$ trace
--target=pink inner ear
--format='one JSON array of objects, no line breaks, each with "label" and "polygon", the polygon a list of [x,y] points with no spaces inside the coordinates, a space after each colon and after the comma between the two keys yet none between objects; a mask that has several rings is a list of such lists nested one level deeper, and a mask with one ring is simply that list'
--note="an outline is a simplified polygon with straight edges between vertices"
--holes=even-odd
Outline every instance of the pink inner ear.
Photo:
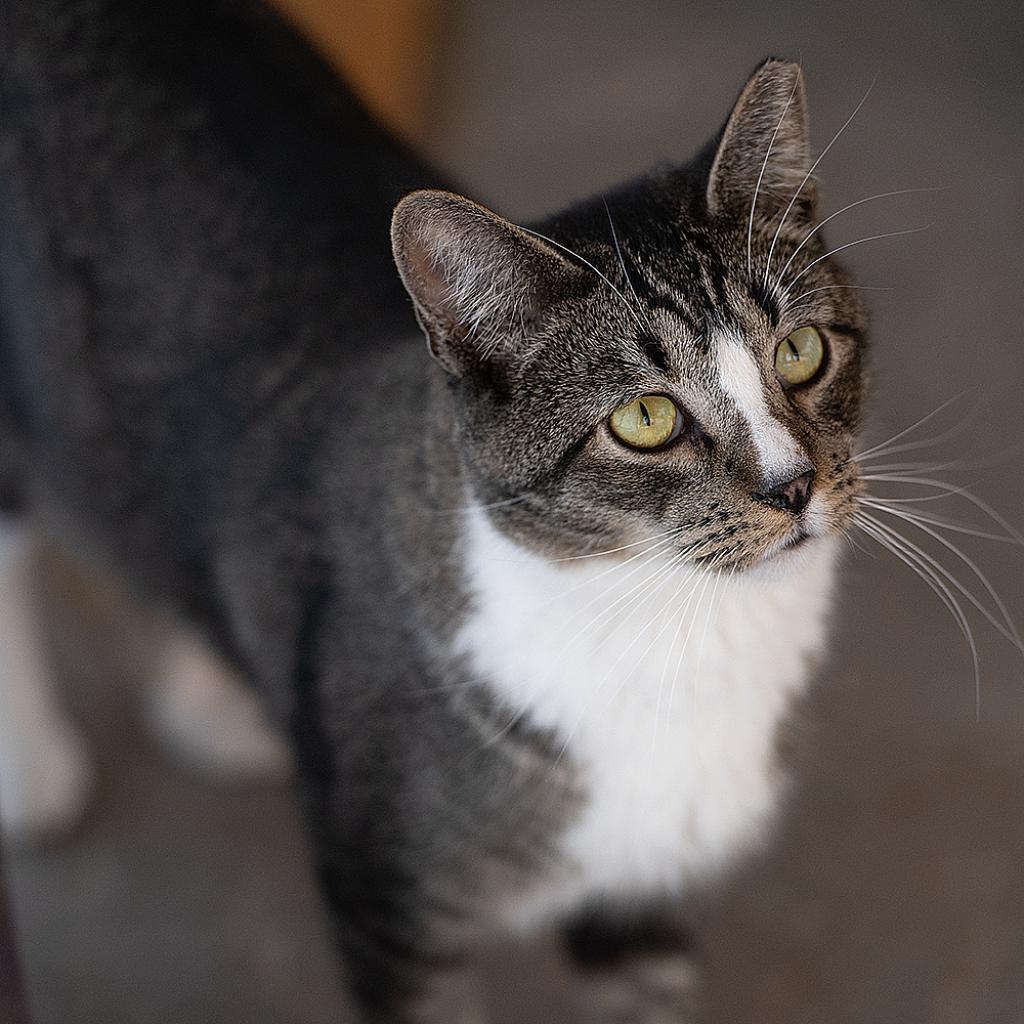
[{"label": "pink inner ear", "polygon": [[439,262],[431,252],[429,246],[424,239],[418,237],[415,244],[407,255],[410,269],[421,285],[424,291],[423,300],[435,306],[442,303],[448,291],[449,285],[441,271]]}]

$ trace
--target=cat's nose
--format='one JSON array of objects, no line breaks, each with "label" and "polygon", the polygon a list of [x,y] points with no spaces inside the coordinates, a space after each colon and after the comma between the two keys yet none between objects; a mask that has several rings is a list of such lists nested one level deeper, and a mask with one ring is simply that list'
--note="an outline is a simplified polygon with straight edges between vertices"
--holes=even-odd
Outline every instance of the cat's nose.
[{"label": "cat's nose", "polygon": [[799,475],[769,488],[762,492],[755,492],[751,495],[755,500],[779,509],[798,515],[805,509],[810,499],[815,470],[812,468]]}]

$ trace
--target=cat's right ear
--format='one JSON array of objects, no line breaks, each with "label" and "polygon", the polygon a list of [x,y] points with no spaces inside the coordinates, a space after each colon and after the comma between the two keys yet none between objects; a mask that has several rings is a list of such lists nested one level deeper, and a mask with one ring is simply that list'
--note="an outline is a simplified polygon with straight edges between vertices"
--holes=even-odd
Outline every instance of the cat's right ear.
[{"label": "cat's right ear", "polygon": [[421,190],[404,197],[394,211],[391,230],[393,253],[402,281],[413,300],[417,318],[427,338],[432,356],[450,373],[460,376],[485,363],[497,363],[523,355],[545,309],[577,281],[581,272],[547,244],[480,205],[447,191]]}]

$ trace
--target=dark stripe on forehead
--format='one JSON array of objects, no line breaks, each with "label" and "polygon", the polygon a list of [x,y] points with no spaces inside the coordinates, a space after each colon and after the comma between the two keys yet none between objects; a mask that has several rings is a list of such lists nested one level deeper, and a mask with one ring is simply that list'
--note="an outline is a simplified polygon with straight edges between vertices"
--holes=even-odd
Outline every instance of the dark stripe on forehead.
[{"label": "dark stripe on forehead", "polygon": [[708,301],[712,308],[721,316],[726,313],[729,301],[726,283],[729,272],[727,265],[715,255],[701,254],[699,258],[702,273],[701,277],[705,287]]},{"label": "dark stripe on forehead", "polygon": [[658,371],[666,374],[671,370],[665,350],[660,339],[654,333],[645,333],[639,337],[638,342],[641,353]]},{"label": "dark stripe on forehead", "polygon": [[776,295],[770,286],[764,285],[763,278],[759,277],[751,284],[750,291],[755,301],[765,312],[772,324],[779,325],[781,313]]},{"label": "dark stripe on forehead", "polygon": [[691,294],[685,296],[682,289],[675,289],[661,279],[645,281],[647,293],[647,304],[653,310],[662,310],[681,320],[695,331],[701,331],[708,312],[703,296]]}]

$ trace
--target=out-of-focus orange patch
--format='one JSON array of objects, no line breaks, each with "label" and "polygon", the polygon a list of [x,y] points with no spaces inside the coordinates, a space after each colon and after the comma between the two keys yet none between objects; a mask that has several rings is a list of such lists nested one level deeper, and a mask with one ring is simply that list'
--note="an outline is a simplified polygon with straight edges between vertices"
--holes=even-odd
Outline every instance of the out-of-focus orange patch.
[{"label": "out-of-focus orange patch", "polygon": [[293,21],[343,74],[371,108],[382,120],[408,139],[418,140],[424,133],[433,97],[435,54],[446,5],[444,0],[297,0],[273,0],[277,7]]}]

